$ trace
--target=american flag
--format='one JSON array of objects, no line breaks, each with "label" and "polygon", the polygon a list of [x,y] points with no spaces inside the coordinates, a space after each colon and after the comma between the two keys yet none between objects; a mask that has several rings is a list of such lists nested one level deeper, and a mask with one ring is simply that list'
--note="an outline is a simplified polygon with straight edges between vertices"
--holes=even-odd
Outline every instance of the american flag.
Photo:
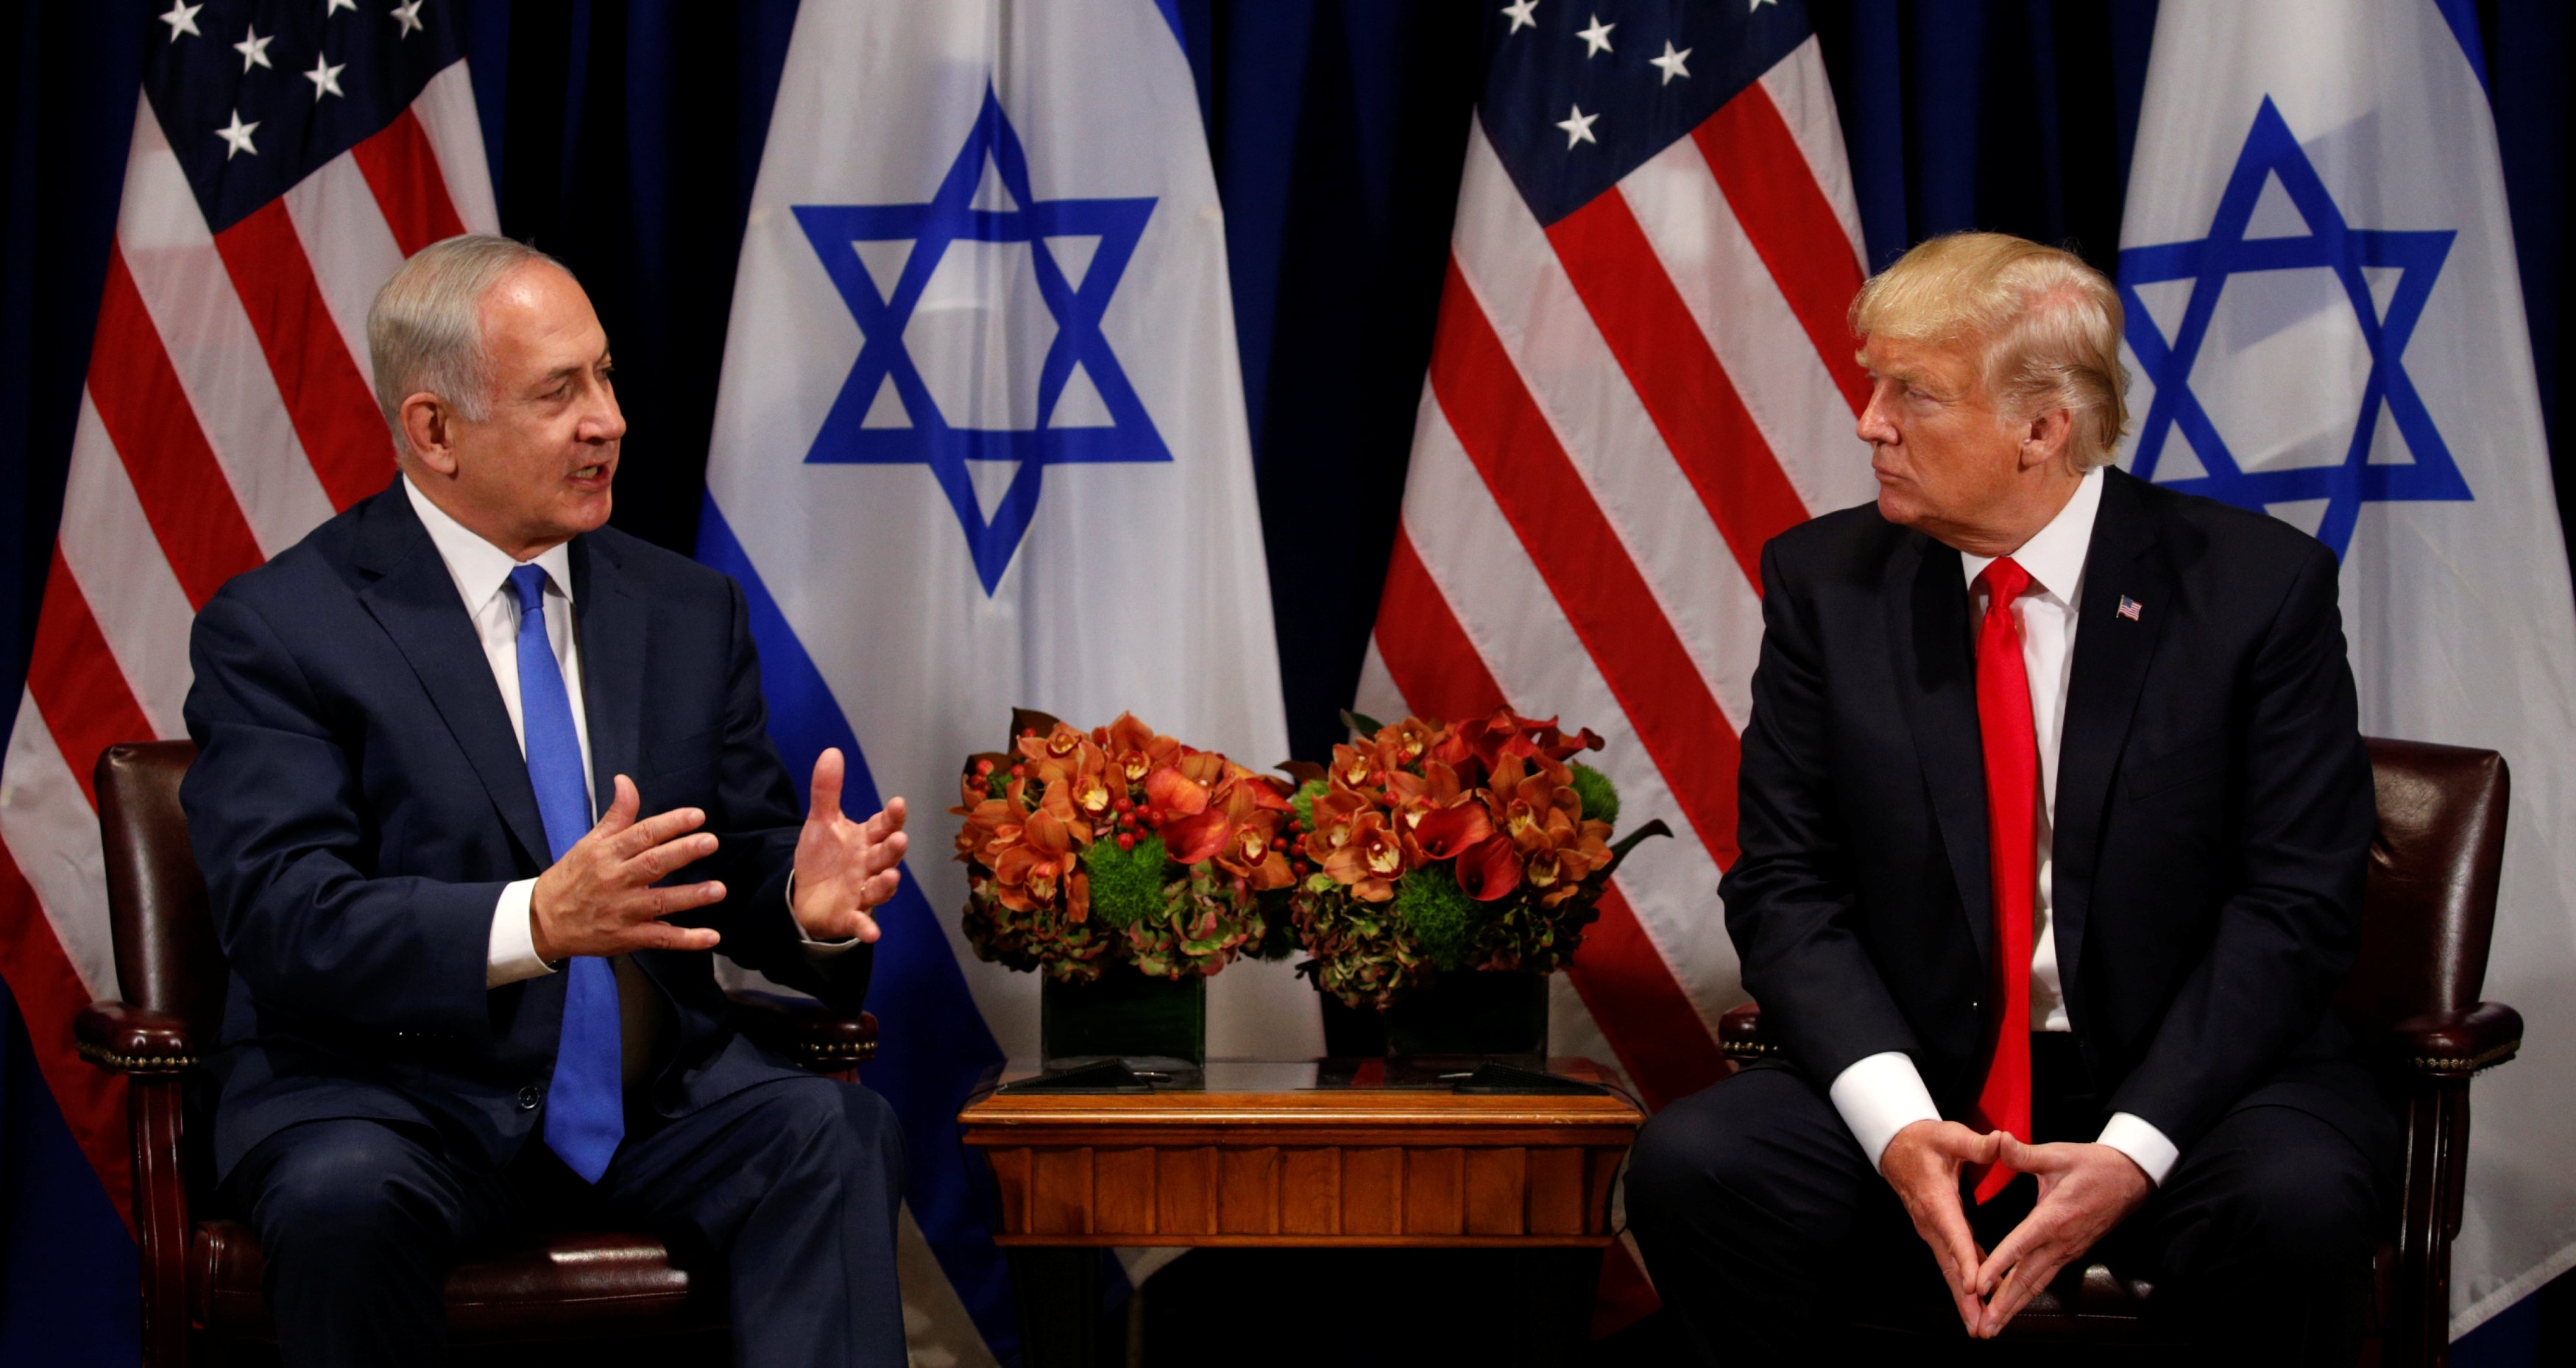
[{"label": "american flag", "polygon": [[[1512,0],[1487,18],[1487,76],[1472,129],[1441,309],[1392,563],[1357,698],[1362,712],[1459,718],[1506,706],[1593,727],[1609,744],[1593,759],[1622,789],[1622,828],[1661,816],[1683,839],[1644,845],[1618,875],[1557,999],[1557,1041],[1613,1057],[1649,1105],[1660,1107],[1723,1076],[1714,1023],[1743,994],[1714,889],[1734,849],[1736,762],[1761,635],[1758,557],[1765,540],[1812,515],[1873,497],[1867,450],[1852,430],[1867,389],[1844,318],[1863,273],[1858,219],[1834,105],[1810,22],[1798,0]],[[1614,1256],[1603,1291],[1616,1304],[1625,1261]]]},{"label": "american flag", "polygon": [[291,545],[318,523],[390,482],[394,452],[369,384],[364,318],[374,293],[410,253],[459,231],[497,231],[497,215],[468,73],[443,0],[175,0],[156,21],[32,659],[0,779],[0,970],[20,1005],[51,1091],[119,1210],[128,1210],[129,1169],[122,1083],[75,1059],[70,1021],[85,1002],[117,995],[91,772],[101,749],[121,741],[185,735],[180,709],[191,678],[186,645],[194,612],[225,580]]}]

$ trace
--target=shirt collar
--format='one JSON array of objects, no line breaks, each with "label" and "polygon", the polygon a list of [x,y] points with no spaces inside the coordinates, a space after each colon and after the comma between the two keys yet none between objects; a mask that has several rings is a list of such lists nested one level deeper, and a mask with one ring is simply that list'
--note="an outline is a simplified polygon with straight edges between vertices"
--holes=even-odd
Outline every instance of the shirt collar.
[{"label": "shirt collar", "polygon": [[[2010,555],[2042,590],[2072,605],[2081,577],[2103,486],[2102,467],[2086,471],[2073,495],[2052,520]],[[1997,558],[1960,553],[1966,581],[1973,589],[1977,576]]]},{"label": "shirt collar", "polygon": [[[521,562],[459,522],[434,503],[415,485],[406,471],[400,482],[445,565],[470,615],[478,612],[506,583],[509,575]],[[531,561],[545,570],[552,591],[571,601],[568,541],[543,551]]]}]

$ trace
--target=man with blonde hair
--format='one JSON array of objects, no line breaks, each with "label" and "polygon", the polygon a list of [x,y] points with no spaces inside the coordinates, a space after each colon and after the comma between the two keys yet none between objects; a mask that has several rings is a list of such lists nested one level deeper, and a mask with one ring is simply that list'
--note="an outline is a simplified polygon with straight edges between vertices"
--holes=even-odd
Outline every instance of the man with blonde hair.
[{"label": "man with blonde hair", "polygon": [[842,757],[827,750],[815,766],[807,814],[768,738],[744,594],[730,578],[606,527],[623,431],[604,331],[571,273],[540,252],[494,236],[457,236],[421,251],[380,292],[367,322],[377,392],[399,460],[390,485],[220,590],[197,615],[186,721],[201,750],[181,792],[232,979],[215,1074],[212,1158],[221,1193],[255,1228],[287,1364],[442,1363],[445,1274],[460,1249],[532,1223],[570,1219],[660,1234],[675,1261],[728,1290],[738,1362],[894,1366],[905,1360],[893,1251],[904,1158],[890,1108],[862,1087],[809,1074],[733,1030],[710,951],[855,1012],[867,987],[875,906],[892,894],[905,842],[901,800],[862,824],[841,815]]},{"label": "man with blonde hair", "polygon": [[2374,798],[2337,611],[2337,562],[2324,546],[2280,521],[2140,482],[2109,465],[2126,421],[2115,288],[2073,254],[1997,234],[1958,234],[1923,243],[1863,287],[1849,314],[1873,388],[1858,424],[1881,488],[1876,503],[1820,517],[1771,541],[1763,556],[1765,635],[1741,760],[1737,859],[1721,884],[1729,930],[1779,1055],[1667,1109],[1649,1123],[1632,1160],[1626,1206],[1657,1287],[1711,1362],[1807,1357],[1829,1312],[1874,1289],[1976,1337],[1992,1337],[2052,1281],[2065,1293],[2091,1259],[2152,1288],[2149,1315],[2228,1360],[2351,1363],[2363,1327],[2365,1280],[2395,1156],[2396,1128],[2328,1005],[2355,952]]}]

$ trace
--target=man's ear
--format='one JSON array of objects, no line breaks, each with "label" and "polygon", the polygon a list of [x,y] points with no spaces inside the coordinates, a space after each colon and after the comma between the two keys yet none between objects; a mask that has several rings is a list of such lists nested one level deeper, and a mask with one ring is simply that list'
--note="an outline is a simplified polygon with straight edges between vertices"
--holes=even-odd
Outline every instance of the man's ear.
[{"label": "man's ear", "polygon": [[402,428],[410,454],[422,462],[424,466],[442,476],[454,477],[458,468],[455,452],[457,415],[439,395],[424,391],[413,393],[405,399],[399,413]]},{"label": "man's ear", "polygon": [[2073,413],[2065,409],[2052,409],[2041,412],[2030,420],[2021,445],[2020,466],[2027,469],[2057,461],[2068,454],[2072,441]]}]

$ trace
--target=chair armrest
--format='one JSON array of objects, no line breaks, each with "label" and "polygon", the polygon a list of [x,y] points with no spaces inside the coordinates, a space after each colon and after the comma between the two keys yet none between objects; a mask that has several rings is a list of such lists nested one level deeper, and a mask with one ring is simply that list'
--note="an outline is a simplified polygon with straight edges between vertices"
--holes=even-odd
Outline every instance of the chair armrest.
[{"label": "chair armrest", "polygon": [[1721,1054],[1739,1063],[1747,1063],[1778,1055],[1781,1047],[1763,1031],[1760,1005],[1755,1002],[1748,1002],[1724,1012],[1719,1023],[1718,1038]]},{"label": "chair armrest", "polygon": [[2430,1078],[2465,1078],[2513,1058],[2519,1052],[2524,1021],[2516,1010],[2502,1003],[2483,1002],[2466,1011],[2428,1014],[2402,1020],[2390,1028],[2386,1039],[2390,1056],[2407,1073]]},{"label": "chair armrest", "polygon": [[792,1059],[804,1067],[820,1072],[839,1072],[871,1059],[876,1052],[878,1025],[872,1013],[843,1014],[812,1000],[751,991],[729,992],[736,1026],[756,1043]]},{"label": "chair armrest", "polygon": [[94,1002],[77,1013],[74,1024],[77,1053],[100,1068],[131,1075],[175,1074],[190,1070],[200,1062],[192,1029],[183,1018],[111,1001]]}]

